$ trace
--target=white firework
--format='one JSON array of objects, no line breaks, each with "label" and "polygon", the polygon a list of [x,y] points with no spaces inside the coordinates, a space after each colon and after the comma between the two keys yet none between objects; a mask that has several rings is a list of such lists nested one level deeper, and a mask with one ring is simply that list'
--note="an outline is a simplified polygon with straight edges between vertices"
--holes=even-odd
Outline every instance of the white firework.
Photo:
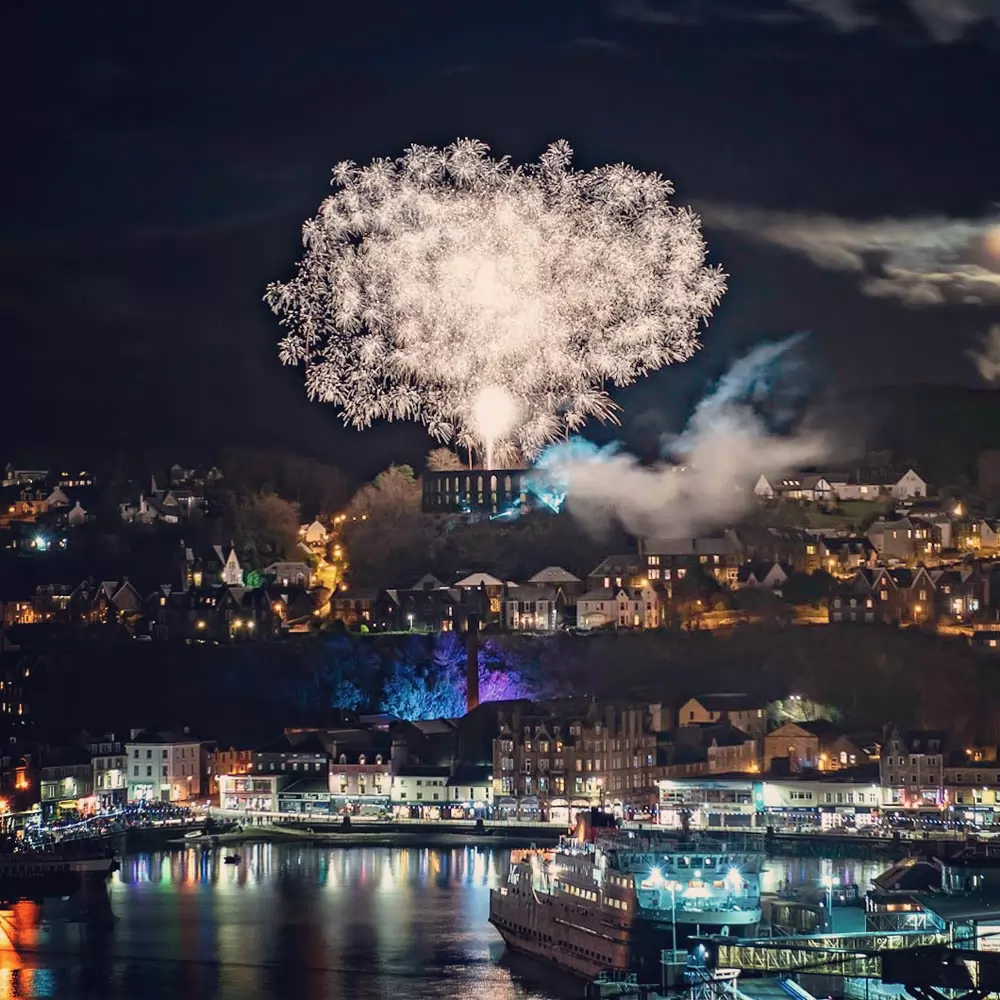
[{"label": "white firework", "polygon": [[670,205],[671,183],[622,163],[582,172],[571,168],[572,150],[564,140],[550,145],[537,164],[516,167],[506,157],[493,160],[485,143],[464,138],[443,149],[412,145],[399,160],[377,159],[364,168],[345,161],[333,171],[334,192],[302,230],[305,253],[293,281],[268,287],[267,300],[287,330],[279,346],[282,363],[304,365],[309,398],[336,403],[346,423],[362,429],[378,419],[422,421],[434,437],[480,451],[488,468],[521,455],[531,459],[551,440],[581,427],[588,418],[615,421],[617,408],[605,387],[626,385],[669,363],[687,360],[698,347],[699,324],[708,318],[725,289],[725,274],[706,264],[700,221],[692,211]]}]

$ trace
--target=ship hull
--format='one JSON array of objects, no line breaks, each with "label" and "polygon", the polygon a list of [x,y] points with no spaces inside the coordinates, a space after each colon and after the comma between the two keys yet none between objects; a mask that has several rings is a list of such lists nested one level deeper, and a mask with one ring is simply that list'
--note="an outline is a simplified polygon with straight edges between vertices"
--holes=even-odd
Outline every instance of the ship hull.
[{"label": "ship hull", "polygon": [[0,858],[0,885],[51,884],[66,884],[85,879],[98,879],[109,876],[117,867],[117,862],[112,858],[105,857],[89,858],[21,858],[16,857]]}]

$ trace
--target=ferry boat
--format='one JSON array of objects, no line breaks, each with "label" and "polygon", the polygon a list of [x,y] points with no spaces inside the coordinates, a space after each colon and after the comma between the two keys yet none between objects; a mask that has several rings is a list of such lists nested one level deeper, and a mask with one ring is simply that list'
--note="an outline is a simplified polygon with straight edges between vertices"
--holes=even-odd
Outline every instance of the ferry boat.
[{"label": "ferry boat", "polygon": [[765,856],[759,852],[739,850],[726,843],[652,832],[613,830],[561,841],[557,849],[513,851],[505,882],[490,894],[490,920],[510,950],[533,956],[589,981],[606,972],[633,972],[659,982],[662,951],[680,948],[697,935],[754,936],[761,918],[759,873]]}]

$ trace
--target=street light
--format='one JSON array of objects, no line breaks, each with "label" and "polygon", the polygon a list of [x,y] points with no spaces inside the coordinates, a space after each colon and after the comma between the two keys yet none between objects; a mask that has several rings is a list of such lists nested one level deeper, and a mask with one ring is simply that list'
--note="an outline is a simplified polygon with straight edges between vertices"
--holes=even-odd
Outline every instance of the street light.
[{"label": "street light", "polygon": [[413,613],[409,613],[407,616],[409,626],[409,630],[412,631],[413,627],[414,616]]},{"label": "street light", "polygon": [[832,875],[826,875],[821,878],[822,885],[827,889],[827,907],[829,926],[831,933],[833,929],[833,917],[832,913],[833,903],[833,899],[832,890],[837,881]]}]

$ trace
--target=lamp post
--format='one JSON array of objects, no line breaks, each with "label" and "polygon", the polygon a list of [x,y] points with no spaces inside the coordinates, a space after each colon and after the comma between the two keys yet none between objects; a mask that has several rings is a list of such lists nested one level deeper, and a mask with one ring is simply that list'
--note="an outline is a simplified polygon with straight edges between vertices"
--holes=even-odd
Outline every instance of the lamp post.
[{"label": "lamp post", "polygon": [[676,880],[672,880],[668,885],[671,895],[671,915],[672,919],[671,923],[672,933],[672,962],[676,962],[677,952],[677,938],[676,915],[676,890],[677,884]]},{"label": "lamp post", "polygon": [[831,934],[833,930],[833,915],[832,911],[833,903],[832,890],[836,881],[832,875],[826,875],[822,877],[821,881],[827,892],[827,907],[829,926]]}]

